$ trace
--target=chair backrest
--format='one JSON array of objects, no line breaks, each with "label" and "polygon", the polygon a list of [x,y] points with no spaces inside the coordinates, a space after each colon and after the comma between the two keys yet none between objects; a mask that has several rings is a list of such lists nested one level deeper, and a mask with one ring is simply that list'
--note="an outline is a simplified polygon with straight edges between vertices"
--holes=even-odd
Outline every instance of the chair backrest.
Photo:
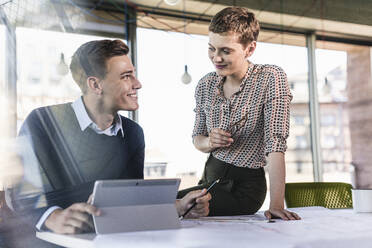
[{"label": "chair backrest", "polygon": [[332,182],[310,182],[308,183],[286,183],[285,192],[285,198],[286,204],[288,208],[298,207],[315,206],[322,206],[328,208],[352,208],[352,195],[351,191],[352,187],[351,185],[346,183]]}]

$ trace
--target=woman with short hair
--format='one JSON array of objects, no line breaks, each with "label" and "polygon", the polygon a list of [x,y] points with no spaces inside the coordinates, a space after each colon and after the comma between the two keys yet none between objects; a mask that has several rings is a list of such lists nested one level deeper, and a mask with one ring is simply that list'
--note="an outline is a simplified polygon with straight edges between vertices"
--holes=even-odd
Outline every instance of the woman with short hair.
[{"label": "woman with short hair", "polygon": [[[198,83],[195,94],[196,102],[195,112],[196,116],[193,134],[193,143],[198,150],[210,154],[205,166],[204,173],[199,183],[202,187],[209,184],[218,179],[222,180],[211,190],[210,215],[231,215],[252,214],[258,211],[264,202],[266,194],[266,184],[264,166],[269,164],[270,192],[270,209],[264,213],[267,218],[279,217],[285,220],[294,220],[300,218],[297,214],[284,209],[285,171],[284,154],[287,148],[286,142],[289,132],[289,107],[292,97],[285,72],[279,66],[255,64],[247,59],[255,52],[260,26],[254,15],[245,8],[237,7],[228,7],[217,13],[213,18],[209,27],[209,57],[217,71],[206,74]],[[181,196],[190,189],[180,192]]]}]

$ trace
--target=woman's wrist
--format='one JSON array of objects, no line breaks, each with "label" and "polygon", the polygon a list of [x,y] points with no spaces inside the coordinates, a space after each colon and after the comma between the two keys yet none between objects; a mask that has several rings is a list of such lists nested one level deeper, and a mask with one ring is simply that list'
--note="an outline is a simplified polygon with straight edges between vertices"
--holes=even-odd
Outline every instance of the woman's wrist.
[{"label": "woman's wrist", "polygon": [[269,208],[272,209],[284,209],[284,200],[277,200],[275,201],[270,201],[270,203]]},{"label": "woman's wrist", "polygon": [[195,137],[194,138],[194,144],[197,149],[202,152],[207,153],[211,152],[214,149],[211,146],[210,140],[209,136],[197,136]]},{"label": "woman's wrist", "polygon": [[211,151],[213,149],[212,146],[211,141],[209,135],[207,138],[207,150]]},{"label": "woman's wrist", "polygon": [[214,148],[213,147],[209,136],[207,136],[206,143],[205,148],[206,146],[205,151],[206,153],[210,153],[209,152],[213,151]]}]

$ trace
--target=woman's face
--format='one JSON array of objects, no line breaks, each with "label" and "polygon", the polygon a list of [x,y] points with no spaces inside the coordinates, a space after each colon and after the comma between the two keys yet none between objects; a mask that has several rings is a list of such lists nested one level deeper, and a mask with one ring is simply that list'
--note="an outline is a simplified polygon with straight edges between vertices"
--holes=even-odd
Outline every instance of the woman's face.
[{"label": "woman's face", "polygon": [[219,34],[211,32],[209,32],[209,47],[208,54],[211,61],[214,65],[216,69],[217,74],[221,76],[236,76],[241,77],[245,75],[247,68],[247,58],[253,53],[255,46],[255,40],[245,47],[238,41],[238,35],[234,33],[223,33]]}]

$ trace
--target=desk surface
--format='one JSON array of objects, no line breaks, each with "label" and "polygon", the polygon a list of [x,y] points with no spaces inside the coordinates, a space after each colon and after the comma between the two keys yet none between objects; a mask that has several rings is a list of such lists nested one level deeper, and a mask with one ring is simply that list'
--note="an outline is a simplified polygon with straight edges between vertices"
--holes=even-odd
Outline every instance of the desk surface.
[{"label": "desk surface", "polygon": [[210,217],[194,220],[183,220],[181,229],[174,230],[150,231],[101,235],[88,234],[74,235],[62,235],[45,232],[36,233],[37,237],[46,241],[72,248],[77,247],[109,247],[113,248],[120,247],[152,247],[225,247],[251,247],[302,248],[320,248],[324,247],[331,248],[354,247],[363,248],[372,247],[372,213],[356,214],[351,210],[330,210],[318,207],[292,209],[303,218],[299,221],[286,221],[278,220],[274,223],[268,223],[262,213],[248,216],[220,217]]}]

